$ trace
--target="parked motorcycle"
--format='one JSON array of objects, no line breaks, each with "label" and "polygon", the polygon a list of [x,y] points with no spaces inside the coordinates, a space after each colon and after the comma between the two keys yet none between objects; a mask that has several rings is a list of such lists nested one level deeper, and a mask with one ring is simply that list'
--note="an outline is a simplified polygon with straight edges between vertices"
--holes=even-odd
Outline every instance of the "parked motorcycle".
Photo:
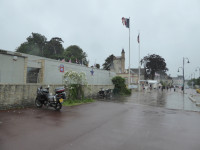
[{"label": "parked motorcycle", "polygon": [[98,97],[101,98],[111,98],[112,96],[112,89],[108,89],[104,90],[102,87],[101,89],[98,93]]},{"label": "parked motorcycle", "polygon": [[54,107],[56,110],[60,110],[62,108],[62,104],[64,100],[65,98],[66,100],[66,96],[65,89],[64,87],[59,87],[55,89],[55,95],[51,95],[49,92],[49,86],[46,88],[42,88],[42,85],[41,87],[37,89],[37,96],[35,102],[36,107],[41,108],[44,104],[48,109],[49,105],[50,107]]}]

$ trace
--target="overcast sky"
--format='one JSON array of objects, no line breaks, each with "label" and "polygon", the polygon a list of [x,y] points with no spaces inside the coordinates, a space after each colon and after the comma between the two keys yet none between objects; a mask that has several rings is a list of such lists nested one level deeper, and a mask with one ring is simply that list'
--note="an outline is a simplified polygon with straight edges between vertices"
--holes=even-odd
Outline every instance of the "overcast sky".
[{"label": "overcast sky", "polygon": [[[178,67],[182,67],[183,63],[183,57],[188,57],[191,63],[189,64],[185,64],[185,75],[188,79],[190,75],[195,72],[195,69],[200,66],[200,0],[0,0],[0,49],[14,51],[21,43],[25,42],[27,37],[33,32],[42,34],[49,40],[53,37],[58,37],[62,38],[64,42],[63,45],[66,48],[71,45],[77,45],[83,49],[87,54],[91,66],[96,62],[102,65],[107,57],[112,54],[119,57],[121,53],[123,47],[126,54],[126,68],[128,68],[128,56],[129,52],[128,41],[128,28],[122,25],[121,17],[130,17],[131,41],[131,67],[138,67],[138,50],[137,35],[140,30],[141,52],[141,58],[149,54],[155,54],[159,55],[165,59],[169,69],[168,73],[172,76],[182,75],[182,72],[177,73]],[[196,77],[199,76],[199,72],[196,72]]]}]

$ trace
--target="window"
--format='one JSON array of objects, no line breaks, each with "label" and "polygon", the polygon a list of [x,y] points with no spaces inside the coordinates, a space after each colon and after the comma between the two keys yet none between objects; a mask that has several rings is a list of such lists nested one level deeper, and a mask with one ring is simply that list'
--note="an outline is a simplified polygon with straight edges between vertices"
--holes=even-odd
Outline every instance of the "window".
[{"label": "window", "polygon": [[28,67],[27,70],[27,78],[26,82],[29,83],[39,83],[39,73],[40,69],[38,68],[34,68]]}]

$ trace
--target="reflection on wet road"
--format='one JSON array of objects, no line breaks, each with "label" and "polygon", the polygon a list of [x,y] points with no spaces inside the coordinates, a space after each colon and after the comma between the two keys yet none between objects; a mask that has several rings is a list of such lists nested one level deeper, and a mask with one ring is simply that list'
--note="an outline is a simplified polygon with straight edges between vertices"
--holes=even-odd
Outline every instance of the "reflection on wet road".
[{"label": "reflection on wet road", "polygon": [[176,91],[176,92],[168,90],[161,91],[157,90],[153,90],[151,91],[146,91],[136,92],[132,92],[132,94],[130,97],[122,98],[117,98],[118,101],[121,101],[128,104],[129,103],[139,104],[146,105],[161,107],[164,107],[170,109],[177,109],[193,111],[200,111],[200,107],[198,107],[188,98],[190,90],[187,91],[186,89],[186,94],[182,94],[181,91]]}]

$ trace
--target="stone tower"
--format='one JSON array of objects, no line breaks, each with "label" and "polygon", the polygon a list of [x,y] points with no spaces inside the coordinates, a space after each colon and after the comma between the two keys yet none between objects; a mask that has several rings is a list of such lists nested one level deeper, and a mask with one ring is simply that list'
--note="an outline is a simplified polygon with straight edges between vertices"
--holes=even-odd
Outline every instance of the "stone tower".
[{"label": "stone tower", "polygon": [[121,72],[124,73],[125,71],[125,53],[124,49],[122,49],[121,56]]}]

